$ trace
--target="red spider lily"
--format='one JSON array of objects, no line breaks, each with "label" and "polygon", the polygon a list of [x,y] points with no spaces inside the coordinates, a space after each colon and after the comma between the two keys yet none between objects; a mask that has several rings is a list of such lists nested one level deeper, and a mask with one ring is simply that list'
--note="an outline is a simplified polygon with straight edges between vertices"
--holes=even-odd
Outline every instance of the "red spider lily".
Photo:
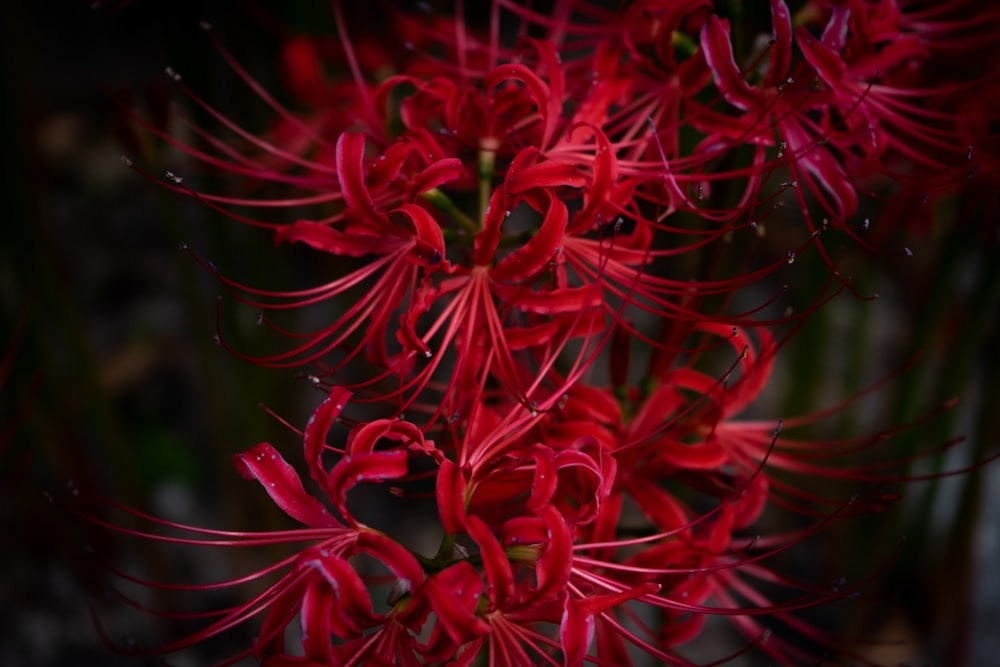
[{"label": "red spider lily", "polygon": [[[422,126],[415,126],[389,145],[383,154],[369,164],[364,155],[366,141],[362,134],[344,133],[337,141],[335,167],[336,193],[309,201],[340,201],[343,209],[327,221],[301,221],[290,227],[276,226],[277,241],[299,241],[336,256],[382,256],[327,286],[302,292],[283,294],[243,289],[252,294],[289,299],[289,303],[271,305],[245,299],[262,309],[300,307],[331,298],[378,275],[367,299],[359,300],[329,327],[309,335],[306,343],[286,353],[256,360],[267,365],[286,366],[311,362],[345,345],[349,337],[362,326],[368,359],[387,369],[386,377],[401,375],[403,386],[396,394],[415,394],[424,387],[440,363],[440,355],[412,378],[405,377],[417,357],[431,358],[433,349],[461,345],[455,378],[465,377],[469,357],[481,348],[496,350],[497,375],[510,382],[515,370],[510,359],[512,349],[537,347],[542,336],[577,337],[601,329],[597,303],[584,287],[567,286],[565,276],[537,295],[532,283],[543,282],[549,265],[559,258],[567,231],[591,229],[609,203],[606,195],[616,179],[611,155],[574,162],[546,158],[537,148],[523,148],[508,156],[508,143],[487,137],[471,148],[488,172],[479,176],[482,218],[478,223],[453,206],[441,186],[464,188],[477,182],[461,159],[470,148],[445,143],[458,157],[447,157],[444,147]],[[527,103],[529,119],[537,105],[549,110],[548,87],[523,65],[497,69],[484,85],[507,90],[506,99],[492,102],[507,115]],[[541,215],[539,232],[524,240],[524,233],[507,234],[505,222],[520,205],[519,217]],[[571,219],[562,194],[586,186],[582,209]],[[418,332],[419,319],[445,299],[444,313]],[[386,348],[398,317],[400,324],[395,336],[401,348],[393,355]],[[554,133],[556,119],[544,123],[540,141]],[[198,195],[213,206],[218,202],[239,203],[234,199]],[[495,172],[504,180],[492,193],[489,182]],[[354,348],[329,374],[354,357],[361,348]],[[602,154],[608,152],[608,144],[595,129]],[[407,105],[403,104],[403,120],[414,122]],[[451,259],[459,252],[471,253],[460,263]],[[524,88],[504,84],[511,79],[527,84]],[[518,142],[536,143],[535,137],[518,137]],[[530,91],[530,96],[514,101],[521,90]],[[587,177],[588,163],[594,162],[593,176]],[[496,172],[498,152],[503,168]],[[481,332],[489,332],[487,341],[480,340]],[[516,309],[499,305],[509,300]],[[400,397],[400,410],[409,402]],[[393,79],[384,92],[399,83]]]},{"label": "red spider lily", "polygon": [[[975,138],[963,132],[961,115],[940,111],[936,102],[983,84],[985,80],[966,82],[922,78],[918,83],[907,72],[932,60],[935,40],[907,30],[906,15],[895,2],[810,6],[801,11],[802,20],[822,28],[822,37],[816,38],[804,24],[792,30],[792,16],[783,0],[771,2],[774,31],[769,63],[759,87],[748,83],[735,58],[725,22],[710,16],[701,33],[701,47],[717,88],[728,103],[744,115],[737,117],[703,108],[692,113],[693,122],[713,133],[705,140],[708,147],[721,141],[759,145],[754,163],[764,165],[764,147],[777,146],[779,162],[786,165],[794,179],[816,198],[833,227],[842,226],[856,213],[860,178],[880,171],[906,183],[920,182],[925,189],[961,181],[968,171],[962,164],[966,146],[975,143]],[[797,197],[803,214],[811,229],[815,229],[801,188]],[[910,173],[915,165],[932,168],[921,177]],[[804,60],[794,63],[793,44],[801,50]],[[907,167],[899,167],[899,157],[905,158]],[[935,176],[952,171],[944,180]]]},{"label": "red spider lily", "polygon": [[[960,115],[943,113],[940,101],[956,95],[969,94],[987,81],[913,81],[909,71],[920,63],[930,61],[939,47],[933,38],[908,28],[909,19],[894,2],[883,2],[874,4],[852,3],[840,8],[832,8],[821,37],[817,40],[803,25],[796,29],[795,38],[806,60],[814,69],[820,81],[837,97],[844,123],[857,134],[869,133],[868,150],[854,153],[864,158],[880,157],[879,163],[888,162],[894,154],[905,156],[909,164],[930,167],[932,172],[959,171],[951,177],[957,181],[966,175],[960,167],[965,146],[980,137],[963,133]],[[920,182],[927,189],[937,185],[925,175],[900,174],[898,178]]]},{"label": "red spider lily", "polygon": [[[654,218],[648,210],[661,202],[645,193],[662,187],[665,163],[638,161],[654,144],[664,150],[659,135],[642,136],[618,123],[629,76],[615,70],[604,48],[595,62],[605,76],[595,86],[580,79],[580,60],[561,63],[557,41],[525,37],[513,51],[490,49],[491,68],[464,67],[457,79],[400,73],[371,89],[349,40],[342,51],[353,74],[351,108],[322,108],[318,120],[302,119],[280,106],[223,50],[224,56],[277,113],[282,127],[271,137],[254,137],[177,82],[197,103],[250,146],[256,155],[245,154],[195,127],[213,151],[188,146],[146,124],[147,128],[211,167],[259,181],[285,183],[310,190],[307,195],[268,200],[200,193],[172,174],[168,184],[245,223],[274,229],[277,242],[301,242],[337,258],[359,258],[353,268],[325,285],[292,292],[259,289],[221,278],[240,299],[262,311],[283,311],[342,301],[355,289],[364,290],[331,323],[315,331],[292,334],[263,318],[269,325],[299,341],[290,351],[248,359],[277,368],[320,363],[318,376],[340,383],[339,372],[362,352],[385,372],[353,386],[370,391],[390,380],[397,382],[394,391],[379,390],[371,399],[393,398],[402,413],[434,380],[445,387],[444,396],[479,384],[479,373],[498,379],[528,403],[515,353],[542,368],[572,339],[597,340],[625,306],[655,314],[701,321],[708,315],[680,305],[694,295],[730,295],[785,266],[783,258],[760,268],[710,280],[666,279],[652,272],[653,265],[702,248],[720,239],[729,229],[688,230],[665,223],[665,216],[682,204],[672,201]],[[230,212],[230,206],[296,207],[305,205],[324,207],[324,215],[285,226]],[[304,62],[308,80],[321,80],[314,51],[305,42],[291,47],[292,62]],[[656,247],[658,233],[693,239],[667,251]],[[365,133],[342,132],[333,144],[322,132],[360,122]],[[756,310],[716,318],[752,327]],[[456,369],[444,379],[445,360]],[[811,238],[790,252],[801,254]]]},{"label": "red spider lily", "polygon": [[[943,26],[924,41],[903,17],[892,2],[809,3],[795,20],[783,0],[770,2],[773,39],[746,68],[732,33],[741,27],[715,15],[709,1],[638,0],[616,13],[587,2],[561,0],[546,14],[507,0],[496,0],[483,27],[469,26],[460,2],[454,18],[391,11],[392,33],[411,43],[413,58],[352,32],[337,1],[338,44],[294,38],[285,50],[292,91],[309,110],[295,114],[270,95],[220,46],[222,54],[277,117],[270,132],[252,134],[174,78],[186,95],[236,139],[226,140],[182,117],[200,142],[189,145],[137,118],[139,123],[202,165],[251,187],[241,197],[200,190],[169,171],[165,184],[242,223],[268,229],[277,243],[301,243],[328,257],[335,279],[297,292],[258,288],[220,275],[226,290],[261,312],[261,322],[295,341],[291,349],[265,356],[236,355],[273,368],[307,367],[329,395],[303,430],[304,456],[316,497],[272,446],[264,442],[235,457],[240,474],[258,481],[281,510],[308,528],[272,533],[191,529],[195,538],[130,533],[181,544],[219,546],[306,544],[297,553],[248,576],[204,586],[160,585],[118,572],[131,582],[190,592],[263,582],[251,600],[213,614],[204,629],[161,648],[179,650],[262,615],[260,641],[232,659],[253,655],[266,665],[391,664],[630,664],[632,646],[666,664],[687,665],[683,649],[712,614],[727,617],[747,641],[783,662],[803,661],[807,653],[767,632],[761,617],[773,617],[817,645],[838,649],[839,640],[804,623],[792,612],[845,597],[859,586],[806,585],[769,567],[769,561],[843,518],[879,509],[890,499],[875,491],[860,499],[831,497],[800,480],[831,479],[851,486],[906,480],[893,470],[921,454],[860,465],[840,462],[892,434],[819,442],[791,439],[783,428],[808,425],[841,407],[783,422],[740,419],[770,381],[777,343],[767,326],[801,321],[832,297],[827,289],[797,315],[766,316],[775,296],[738,308],[737,293],[778,272],[814,244],[830,268],[836,261],[817,239],[827,228],[850,229],[868,175],[891,174],[912,185],[911,169],[950,170],[944,155],[965,129],[940,98],[964,86],[908,80],[903,70],[951,44]],[[357,499],[371,490],[436,502],[437,553],[428,557],[393,534],[399,524],[367,516]],[[781,207],[784,194],[793,196],[806,228],[778,258],[732,257],[730,241]],[[770,508],[793,509],[813,524],[781,535],[758,537],[752,531]],[[270,313],[317,306],[335,314],[315,331],[289,332]],[[379,416],[356,422],[343,414],[348,401],[374,404]],[[629,347],[642,343],[651,349],[645,369],[630,364]],[[298,620],[302,646],[286,647],[285,629]],[[612,363],[610,388],[594,364],[606,352]],[[276,184],[293,192],[272,200],[253,191]],[[295,222],[265,220],[270,209],[294,212]],[[792,178],[768,195],[769,179],[781,170]],[[338,445],[327,442],[334,427],[345,431]],[[360,356],[374,369],[358,378]],[[915,100],[925,92],[935,98],[926,108]]]},{"label": "red spider lily", "polygon": [[[730,616],[754,646],[766,636],[754,617],[784,613],[846,596],[854,588],[806,587],[765,568],[762,561],[795,545],[854,509],[836,508],[813,527],[791,535],[755,540],[757,552],[743,550],[752,537],[741,534],[759,515],[763,464],[722,486],[717,470],[689,466],[690,475],[671,477],[717,496],[717,507],[701,515],[659,484],[662,458],[684,469],[685,463],[672,453],[645,449],[646,461],[637,465],[629,434],[569,437],[570,428],[554,429],[552,438],[536,439],[546,423],[594,411],[579,404],[587,392],[577,384],[563,400],[556,396],[532,411],[512,401],[510,410],[498,410],[475,400],[466,417],[453,420],[439,442],[430,440],[411,422],[384,419],[354,424],[341,448],[326,444],[331,427],[340,422],[351,393],[336,387],[316,412],[304,432],[304,455],[312,478],[330,506],[307,493],[293,468],[265,442],[235,457],[242,475],[258,481],[279,507],[309,528],[271,533],[235,533],[189,528],[139,515],[160,524],[197,533],[193,538],[124,531],[162,541],[210,546],[254,546],[279,543],[309,543],[297,553],[251,575],[212,585],[166,586],[118,572],[132,583],[189,591],[212,590],[278,577],[248,602],[223,610],[203,630],[155,650],[177,651],[263,614],[259,641],[231,661],[253,654],[269,665],[297,664],[284,643],[284,629],[298,618],[305,664],[427,664],[440,660],[469,665],[480,653],[496,666],[522,664],[526,658],[574,666],[590,659],[627,665],[625,645],[634,644],[667,664],[690,664],[672,648],[697,636],[705,614]],[[430,461],[443,539],[436,557],[418,555],[381,529],[358,520],[347,498],[355,487],[427,479],[412,467],[418,460]],[[653,531],[639,538],[620,535],[624,497],[634,499]],[[786,601],[774,601],[755,591],[754,579],[804,591]],[[652,630],[629,609],[638,603],[661,612],[661,628]],[[362,554],[379,562],[386,575],[362,574],[356,562]],[[372,590],[389,586],[389,610],[378,611]],[[798,654],[776,639],[768,649],[779,657]],[[830,639],[792,619],[788,622],[823,643]],[[638,416],[629,428],[648,433],[648,417]],[[602,419],[614,418],[615,402],[603,401]],[[736,402],[753,399],[750,390],[734,392]],[[590,422],[591,433],[605,428],[599,420]]]}]

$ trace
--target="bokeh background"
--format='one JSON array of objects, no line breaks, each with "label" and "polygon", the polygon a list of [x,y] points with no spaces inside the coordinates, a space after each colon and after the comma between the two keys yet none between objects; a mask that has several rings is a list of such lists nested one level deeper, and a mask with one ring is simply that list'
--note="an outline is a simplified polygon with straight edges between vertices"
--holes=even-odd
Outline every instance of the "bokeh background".
[{"label": "bokeh background", "polygon": [[[246,565],[244,555],[190,550],[165,551],[155,544],[96,529],[44,498],[43,491],[70,502],[98,494],[179,522],[231,529],[261,529],[288,525],[260,491],[234,474],[231,455],[265,439],[293,454],[298,437],[262,410],[261,405],[300,425],[323,397],[293,371],[263,370],[235,360],[213,342],[217,308],[233,344],[254,346],[253,312],[216,304],[221,290],[214,278],[177,247],[182,241],[225,272],[259,276],[262,286],[306,284],[324,270],[316,257],[293,247],[276,251],[269,237],[164,191],[122,165],[123,153],[153,173],[176,168],[177,156],[130,126],[113,100],[120,99],[157,124],[167,125],[171,104],[184,102],[163,73],[167,65],[183,75],[186,84],[253,129],[266,128],[265,111],[197,26],[208,19],[221,39],[269,90],[282,94],[277,55],[284,29],[332,27],[325,3],[293,3],[293,8],[182,1],[14,3],[3,12],[0,123],[4,148],[0,231],[0,350],[13,350],[0,394],[0,522],[0,666],[149,665],[153,659],[117,657],[101,643],[91,614],[96,609],[113,642],[149,645],[175,638],[183,628],[116,603],[104,562],[169,580],[209,579]],[[872,214],[886,247],[910,247],[914,257],[845,254],[860,292],[880,294],[875,302],[843,295],[817,315],[783,354],[768,408],[771,414],[796,415],[840,401],[921,354],[919,364],[822,427],[824,435],[870,432],[918,418],[958,395],[958,408],[890,440],[882,454],[933,449],[962,434],[965,442],[922,460],[907,472],[916,475],[960,469],[997,454],[1000,437],[1000,227],[996,175],[984,174],[962,191]],[[877,640],[869,656],[881,664],[988,665],[1000,651],[1000,464],[992,463],[944,480],[904,485],[902,500],[879,516],[836,526],[823,540],[798,554],[804,572],[856,577],[883,562],[888,568],[861,600],[817,612],[817,621]],[[238,635],[171,660],[171,664],[204,664],[250,639]],[[135,528],[142,524],[120,514],[115,520]],[[821,280],[826,268],[802,266]]]}]

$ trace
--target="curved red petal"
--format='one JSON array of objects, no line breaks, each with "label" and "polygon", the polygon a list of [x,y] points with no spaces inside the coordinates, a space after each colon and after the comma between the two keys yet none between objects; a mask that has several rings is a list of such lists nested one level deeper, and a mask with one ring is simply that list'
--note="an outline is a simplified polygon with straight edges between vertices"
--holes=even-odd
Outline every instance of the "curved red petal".
[{"label": "curved red petal", "polygon": [[769,87],[775,87],[785,83],[790,73],[792,50],[792,21],[789,9],[783,0],[770,0],[773,29],[773,34],[768,72],[764,86]]},{"label": "curved red petal", "polygon": [[347,493],[360,482],[373,480],[396,479],[407,474],[408,453],[404,450],[393,450],[359,454],[342,458],[331,470],[324,485],[335,507],[352,525],[361,526],[348,511],[346,504]]},{"label": "curved red petal", "polygon": [[327,435],[352,396],[352,392],[344,388],[335,386],[331,388],[328,396],[320,406],[311,415],[304,431],[304,455],[313,479],[322,485],[326,476],[326,472],[322,465],[322,455],[325,448]]},{"label": "curved red petal", "polygon": [[416,240],[415,252],[420,260],[430,266],[440,264],[443,260],[445,252],[445,243],[441,226],[428,211],[416,204],[410,203],[404,203],[392,212],[402,214],[407,218],[414,232]]},{"label": "curved red petal", "polygon": [[529,166],[515,172],[508,178],[506,184],[508,192],[512,194],[522,193],[529,189],[536,188],[570,187],[581,188],[586,185],[587,180],[576,163],[558,160],[547,160]]},{"label": "curved red petal", "polygon": [[264,442],[234,456],[234,462],[239,473],[246,479],[257,479],[274,502],[291,517],[304,524],[314,527],[341,527],[341,525],[316,498],[306,493],[298,474],[269,443]]},{"label": "curved red petal", "polygon": [[752,109],[759,101],[759,91],[747,83],[736,64],[728,32],[728,25],[723,23],[717,16],[711,15],[702,29],[701,36],[701,49],[708,65],[712,72],[715,83],[726,100],[732,105],[744,110]]},{"label": "curved red petal", "polygon": [[455,535],[465,530],[466,526],[466,515],[465,494],[467,481],[461,468],[453,463],[450,459],[444,459],[441,463],[436,479],[436,495],[440,520],[446,533],[450,535]]},{"label": "curved red petal", "polygon": [[492,531],[482,519],[475,515],[471,515],[466,518],[466,524],[469,535],[478,545],[489,588],[487,592],[491,597],[495,607],[504,607],[514,596],[514,578],[511,566],[502,546]]},{"label": "curved red petal", "polygon": [[358,535],[357,543],[358,549],[370,554],[386,565],[396,576],[403,580],[410,590],[414,590],[424,583],[424,572],[419,562],[410,551],[396,541],[381,533],[372,531],[360,531]]},{"label": "curved red petal", "polygon": [[465,169],[461,160],[457,158],[447,158],[432,163],[414,178],[407,189],[406,198],[412,200],[415,196],[465,176]]},{"label": "curved red petal", "polygon": [[461,645],[490,632],[490,626],[475,614],[479,597],[482,590],[482,582],[474,567],[468,561],[461,561],[426,579],[425,589],[430,605],[437,617],[437,621],[455,644]]},{"label": "curved red petal", "polygon": [[565,204],[557,199],[551,192],[545,191],[548,202],[548,209],[538,232],[521,247],[502,259],[490,272],[491,278],[502,281],[515,281],[530,278],[550,262],[560,250],[568,222],[568,212]]},{"label": "curved red petal", "polygon": [[384,236],[372,233],[370,230],[354,228],[347,233],[332,229],[327,225],[307,220],[300,220],[290,225],[279,227],[275,232],[275,244],[301,242],[317,250],[341,256],[361,257],[369,254],[382,253],[389,249]]}]

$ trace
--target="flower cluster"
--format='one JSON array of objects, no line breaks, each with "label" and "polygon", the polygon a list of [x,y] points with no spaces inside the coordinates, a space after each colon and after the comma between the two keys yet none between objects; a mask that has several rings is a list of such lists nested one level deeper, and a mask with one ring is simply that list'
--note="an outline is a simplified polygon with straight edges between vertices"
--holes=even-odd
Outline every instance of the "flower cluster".
[{"label": "flower cluster", "polygon": [[[738,418],[764,391],[783,341],[815,310],[851,283],[840,272],[829,238],[877,249],[860,201],[889,191],[931,193],[961,185],[980,165],[972,161],[977,127],[958,98],[974,93],[984,77],[948,78],[941,64],[975,48],[992,16],[972,18],[961,3],[919,10],[895,0],[809,0],[793,13],[784,0],[770,0],[770,16],[720,16],[710,0],[633,0],[614,10],[599,2],[557,0],[545,14],[526,4],[495,0],[480,21],[459,2],[453,15],[385,8],[383,21],[366,23],[335,2],[336,37],[294,36],[282,54],[294,111],[266,92],[219,43],[220,54],[274,112],[274,124],[262,135],[248,132],[168,72],[181,89],[232,136],[227,139],[181,115],[197,143],[186,142],[135,115],[135,120],[192,158],[184,178],[169,172],[162,184],[238,221],[269,230],[277,244],[304,244],[327,258],[335,278],[292,293],[269,290],[218,275],[228,292],[260,312],[258,321],[294,344],[274,354],[250,356],[219,335],[219,344],[263,366],[300,369],[328,394],[303,431],[303,454],[315,496],[276,448],[264,442],[236,456],[236,467],[304,528],[276,533],[216,533],[167,540],[218,545],[304,544],[294,555],[232,585],[267,579],[258,595],[163,650],[182,648],[262,614],[259,641],[234,659],[255,655],[268,666],[386,664],[631,664],[637,648],[665,664],[689,664],[678,647],[698,636],[707,616],[726,616],[747,642],[783,662],[807,661],[809,649],[772,634],[764,618],[777,619],[816,647],[843,651],[841,640],[803,623],[791,612],[849,595],[860,585],[805,585],[768,567],[768,561],[835,521],[880,507],[884,496],[827,497],[802,480],[891,481],[896,460],[848,468],[842,458],[887,436],[815,443],[787,437],[781,429],[817,419],[753,421]],[[395,534],[410,518],[366,512],[356,498],[376,498],[434,498],[435,520],[420,529],[440,546],[429,555]],[[782,312],[787,265],[807,256],[828,266],[829,279],[801,306]],[[790,533],[761,537],[754,528],[770,508],[791,509],[812,522]],[[240,197],[191,185],[198,166],[241,182]],[[316,331],[293,331],[277,319],[306,309],[327,318]],[[287,647],[286,627],[299,623],[300,645]]]}]

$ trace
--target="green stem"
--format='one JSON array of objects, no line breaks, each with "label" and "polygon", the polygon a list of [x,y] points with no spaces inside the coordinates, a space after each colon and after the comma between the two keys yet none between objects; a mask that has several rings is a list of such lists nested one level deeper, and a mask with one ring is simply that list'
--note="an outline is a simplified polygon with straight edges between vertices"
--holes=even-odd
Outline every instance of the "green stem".
[{"label": "green stem", "polygon": [[435,188],[420,194],[420,197],[429,202],[436,208],[449,216],[467,230],[474,234],[480,232],[480,226],[459,208],[454,203],[445,193],[437,188]]},{"label": "green stem", "polygon": [[485,220],[492,192],[492,184],[495,173],[495,167],[496,153],[493,148],[485,148],[479,151],[478,165],[479,187],[479,214],[481,222]]}]

